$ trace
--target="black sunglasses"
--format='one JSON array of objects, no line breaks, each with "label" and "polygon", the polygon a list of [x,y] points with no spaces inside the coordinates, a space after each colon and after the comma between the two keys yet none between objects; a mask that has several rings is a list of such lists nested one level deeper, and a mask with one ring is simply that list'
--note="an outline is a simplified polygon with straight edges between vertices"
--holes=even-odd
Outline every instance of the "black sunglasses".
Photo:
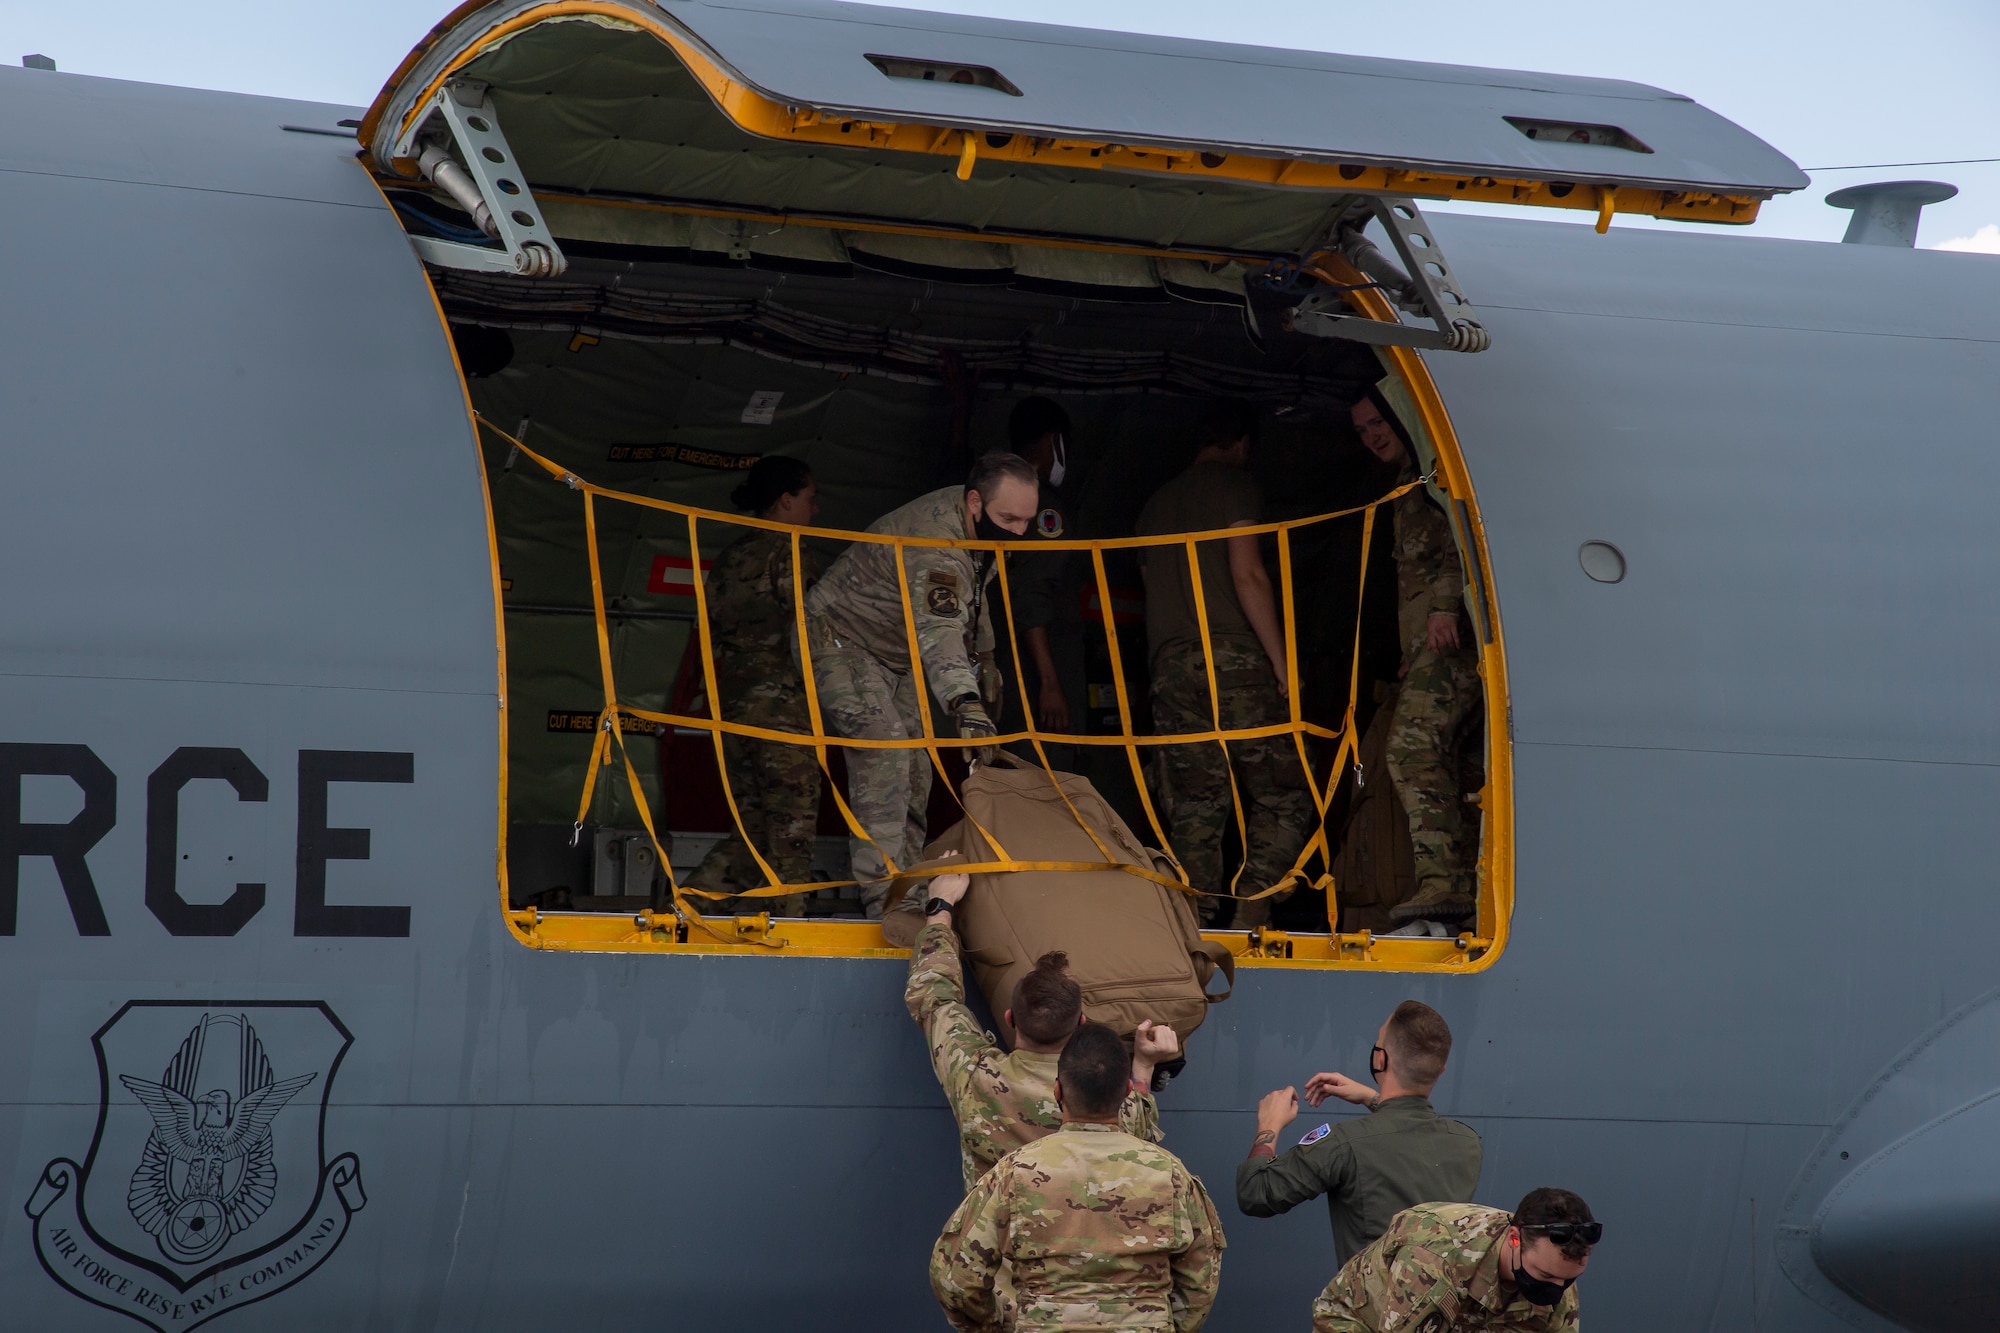
[{"label": "black sunglasses", "polygon": [[1578,1242],[1593,1246],[1602,1241],[1603,1223],[1593,1221],[1585,1223],[1526,1224],[1518,1228],[1524,1232],[1532,1232],[1544,1235],[1557,1246],[1563,1246]]}]

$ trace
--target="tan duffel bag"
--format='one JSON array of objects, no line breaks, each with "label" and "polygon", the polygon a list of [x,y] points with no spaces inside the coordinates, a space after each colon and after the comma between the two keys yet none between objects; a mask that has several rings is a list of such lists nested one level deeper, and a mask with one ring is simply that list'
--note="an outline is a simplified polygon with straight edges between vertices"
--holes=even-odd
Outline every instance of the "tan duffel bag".
[{"label": "tan duffel bag", "polygon": [[[1234,960],[1225,946],[1202,939],[1190,896],[1147,879],[1119,870],[977,873],[954,918],[973,975],[1003,1031],[1014,987],[1040,956],[1054,949],[1066,952],[1090,1019],[1107,1024],[1129,1039],[1142,1019],[1170,1025],[1185,1044],[1213,1003],[1228,998],[1228,990],[1211,995],[1205,987],[1219,966],[1233,988]],[[960,789],[968,815],[925,848],[928,863],[953,850],[968,864],[1002,859],[974,825],[986,829],[1014,861],[1105,862],[1143,866],[1174,879],[1171,860],[1142,844],[1085,778],[1059,772],[1060,795],[1047,771],[1003,752],[998,762],[978,766]],[[1104,849],[1077,822],[1079,815],[1095,832]]]}]

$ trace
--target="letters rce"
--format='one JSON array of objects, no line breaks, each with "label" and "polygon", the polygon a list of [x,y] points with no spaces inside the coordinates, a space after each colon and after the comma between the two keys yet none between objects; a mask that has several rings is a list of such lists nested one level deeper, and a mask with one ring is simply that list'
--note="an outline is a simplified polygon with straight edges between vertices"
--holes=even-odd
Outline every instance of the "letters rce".
[{"label": "letters rce", "polygon": [[[15,935],[22,858],[51,858],[80,936],[108,936],[111,932],[85,856],[116,824],[117,776],[87,745],[0,743],[0,935]],[[370,829],[328,827],[328,788],[331,783],[412,783],[415,757],[411,752],[302,750],[298,754],[296,865],[293,935],[343,937],[408,937],[410,907],[330,905],[325,901],[328,861],[370,858]],[[180,791],[190,782],[207,779],[228,782],[241,802],[266,802],[269,780],[241,749],[182,746],[148,776],[144,904],[174,936],[234,936],[265,906],[266,884],[240,882],[227,900],[212,904],[191,903],[181,896],[177,883]],[[84,794],[83,809],[67,823],[24,823],[21,817],[22,779],[32,775],[70,778]]]}]

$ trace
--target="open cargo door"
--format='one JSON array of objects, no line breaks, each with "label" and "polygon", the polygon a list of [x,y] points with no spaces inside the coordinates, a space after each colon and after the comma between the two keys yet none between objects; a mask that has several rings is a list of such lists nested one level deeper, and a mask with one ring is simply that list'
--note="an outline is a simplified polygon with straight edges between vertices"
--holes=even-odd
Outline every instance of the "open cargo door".
[{"label": "open cargo door", "polygon": [[[1414,202],[1440,197],[1594,211],[1602,229],[1616,213],[1746,224],[1768,197],[1809,183],[1793,162],[1745,130],[1682,96],[1637,84],[1182,40],[803,0],[499,0],[458,8],[406,60],[366,114],[360,138],[386,184],[412,182],[443,192],[474,224],[428,235],[419,246],[431,263],[547,277],[562,272],[562,241],[686,248],[719,231],[721,249],[775,251],[804,264],[841,264],[854,234],[902,235],[916,265],[1007,267],[989,251],[1012,245],[1070,250],[1068,259],[1041,259],[1056,281],[1174,281],[1117,256],[1268,267],[1338,250],[1402,308],[1431,318],[1433,330],[1354,330],[1356,320],[1309,307],[1298,312],[1310,331],[1475,352],[1486,342]],[[1356,243],[1372,217],[1405,258],[1403,273]]]},{"label": "open cargo door", "polygon": [[[716,770],[715,727],[672,709],[666,672],[684,653],[647,566],[700,559],[695,534],[730,524],[727,473],[770,453],[810,459],[827,480],[830,544],[962,467],[1021,395],[1054,395],[1133,507],[1162,480],[1195,400],[1250,399],[1269,428],[1270,477],[1303,523],[1331,523],[1278,562],[1301,653],[1295,727],[1331,745],[1321,795],[1362,785],[1341,759],[1359,740],[1362,660],[1397,657],[1392,577],[1376,458],[1341,454],[1352,402],[1371,385],[1385,395],[1459,548],[1483,700],[1464,741],[1483,750],[1476,787],[1477,920],[1458,936],[1374,940],[1371,928],[1236,937],[1256,957],[1321,965],[1483,967],[1504,944],[1513,897],[1508,699],[1498,606],[1471,478],[1417,347],[1477,351],[1486,337],[1425,226],[1418,200],[1441,195],[1743,222],[1772,193],[1804,182],[1787,161],[1697,106],[1649,90],[833,6],[755,10],[668,0],[501,0],[457,11],[405,63],[367,116],[363,154],[425,260],[453,331],[507,349],[466,369],[488,471],[509,677],[503,837],[581,847],[578,813],[615,832],[647,821],[646,776],[601,774],[580,733],[609,714],[702,733],[686,766]],[[542,917],[523,903],[510,909],[521,938],[555,947],[881,949],[880,929],[858,920],[787,924],[779,935],[753,911],[720,943],[684,918],[596,911]],[[1130,786],[1135,813],[1150,807],[1142,748],[1161,743],[1123,664],[1150,656],[1107,631],[1100,663],[1076,649],[1097,724],[1047,733]],[[858,912],[842,870],[809,881]],[[688,834],[724,831],[713,814],[675,821]],[[1081,537],[1070,544],[1102,553],[1130,539]],[[1340,911],[1331,871],[1312,887]],[[1101,529],[1125,532],[1134,514],[1120,510]]]}]

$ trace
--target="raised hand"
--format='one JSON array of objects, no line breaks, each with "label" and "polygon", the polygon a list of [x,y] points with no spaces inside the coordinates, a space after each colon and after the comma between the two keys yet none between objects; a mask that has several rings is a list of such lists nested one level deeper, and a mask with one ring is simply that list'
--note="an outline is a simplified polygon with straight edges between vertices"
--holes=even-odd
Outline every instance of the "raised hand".
[{"label": "raised hand", "polygon": [[1269,1093],[1260,1100],[1257,1111],[1259,1133],[1270,1132],[1274,1135],[1298,1116],[1298,1095],[1295,1087],[1288,1086]]},{"label": "raised hand", "polygon": [[1134,1046],[1135,1056],[1142,1055],[1157,1063],[1172,1059],[1179,1053],[1180,1047],[1178,1035],[1172,1027],[1143,1019],[1136,1028]]},{"label": "raised hand", "polygon": [[1366,1105],[1376,1097],[1377,1091],[1372,1086],[1360,1083],[1338,1072],[1321,1072],[1313,1075],[1307,1082],[1306,1095],[1309,1105],[1317,1109],[1330,1096],[1356,1105]]},{"label": "raised hand", "polygon": [[[962,871],[935,875],[930,882],[928,895],[956,905],[967,891],[970,882],[969,875]],[[959,854],[955,851],[944,852],[942,857],[954,857]]]}]

